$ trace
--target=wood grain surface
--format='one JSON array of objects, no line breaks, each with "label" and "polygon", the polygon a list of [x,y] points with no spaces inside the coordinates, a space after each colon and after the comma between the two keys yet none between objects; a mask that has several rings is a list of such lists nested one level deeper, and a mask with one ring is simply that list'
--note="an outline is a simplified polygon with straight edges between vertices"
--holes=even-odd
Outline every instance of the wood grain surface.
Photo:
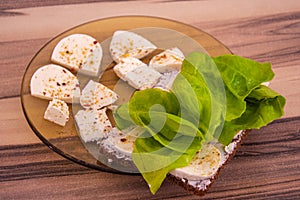
[{"label": "wood grain surface", "polygon": [[[197,199],[198,197],[188,194],[181,188],[166,181],[155,196],[151,195],[147,186],[140,176],[127,175],[123,175],[101,172],[83,167],[64,159],[53,153],[43,144],[28,144],[24,145],[13,145],[1,146],[0,151],[1,160],[0,183],[1,187],[0,196],[5,199],[41,199],[45,198],[50,199],[74,199],[78,198],[83,199],[172,199],[176,198],[187,199]],[[221,173],[219,177],[210,190],[202,199],[294,199],[300,195],[300,175],[299,171],[300,163],[300,134],[299,129],[300,117],[296,117],[278,120],[258,131],[252,131],[245,140],[235,156]]]},{"label": "wood grain surface", "polygon": [[0,199],[199,199],[199,197],[187,194],[182,188],[166,182],[155,196],[151,195],[146,184],[140,176],[122,175],[102,172],[84,167],[67,160],[53,152],[39,141],[27,124],[22,112],[19,95],[21,86],[21,80],[27,65],[38,50],[49,40],[65,30],[82,23],[101,18],[124,15],[148,15],[168,18],[192,25],[212,35],[228,47],[233,53],[261,61],[272,62],[274,71],[276,75],[271,84],[272,88],[281,93],[287,98],[287,103],[284,117],[268,126],[250,133],[235,156],[221,173],[218,179],[207,194],[201,199],[300,199],[300,65],[300,4],[298,0],[259,0],[247,1],[231,0],[185,1],[154,0],[140,1],[119,1],[73,0],[67,1],[57,0],[53,1],[31,0],[18,1],[14,0],[0,0],[0,67],[0,171]]}]

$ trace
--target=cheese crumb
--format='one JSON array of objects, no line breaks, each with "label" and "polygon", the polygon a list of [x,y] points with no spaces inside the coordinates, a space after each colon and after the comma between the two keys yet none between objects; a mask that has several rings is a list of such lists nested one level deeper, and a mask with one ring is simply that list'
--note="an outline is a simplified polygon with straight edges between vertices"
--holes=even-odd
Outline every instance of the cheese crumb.
[{"label": "cheese crumb", "polygon": [[50,101],[48,106],[46,110],[44,115],[44,119],[48,120],[57,124],[61,126],[65,126],[66,123],[69,119],[69,109],[67,105],[64,101],[56,99],[52,99],[54,100]]}]

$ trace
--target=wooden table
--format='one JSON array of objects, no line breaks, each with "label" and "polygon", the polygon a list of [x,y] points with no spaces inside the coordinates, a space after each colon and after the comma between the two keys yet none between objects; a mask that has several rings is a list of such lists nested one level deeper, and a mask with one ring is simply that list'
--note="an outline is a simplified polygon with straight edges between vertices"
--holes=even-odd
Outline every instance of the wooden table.
[{"label": "wooden table", "polygon": [[180,21],[197,27],[211,34],[230,48],[233,53],[261,61],[272,62],[276,76],[270,86],[288,98],[284,117],[261,129],[250,133],[235,156],[225,168],[204,199],[295,199],[300,198],[300,56],[300,4],[298,0],[264,0],[242,1],[237,0],[183,1],[100,1],[92,0],[82,1],[78,0],[62,1],[23,0],[25,1],[0,0],[0,67],[0,186],[0,199],[198,199],[199,197],[188,194],[181,188],[166,181],[155,196],[151,195],[146,184],[140,176],[120,175],[98,171],[81,166],[63,158],[52,151],[39,141],[27,124],[22,112],[19,95],[22,76],[30,60],[34,55],[48,40],[67,29],[79,24],[96,19],[112,16],[129,15],[146,15],[163,17]]}]

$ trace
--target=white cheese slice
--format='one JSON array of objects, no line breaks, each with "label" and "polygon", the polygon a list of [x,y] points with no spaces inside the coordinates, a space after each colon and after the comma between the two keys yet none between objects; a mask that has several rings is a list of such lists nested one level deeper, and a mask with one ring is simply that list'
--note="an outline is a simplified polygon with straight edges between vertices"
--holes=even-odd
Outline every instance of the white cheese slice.
[{"label": "white cheese slice", "polygon": [[137,173],[139,172],[132,160],[132,154],[134,147],[134,143],[139,134],[144,133],[144,128],[140,127],[131,127],[121,131],[116,128],[112,128],[105,139],[101,140],[99,144],[99,151],[102,156],[103,160],[101,161],[111,167],[120,171],[128,172],[133,173]]},{"label": "white cheese slice", "polygon": [[215,175],[219,168],[222,164],[224,159],[224,155],[219,149],[214,146],[210,144],[203,144],[202,148],[201,149],[194,157],[191,162],[188,166],[176,169],[170,172],[171,174],[180,178],[185,178],[189,180],[200,180],[212,177],[214,175]]},{"label": "white cheese slice", "polygon": [[138,59],[133,57],[129,57],[127,58],[122,58],[118,64],[114,66],[113,70],[117,75],[119,77],[124,80],[125,80],[126,75],[131,71],[135,70],[136,68],[144,66],[145,68],[147,65]]},{"label": "white cheese slice", "polygon": [[134,57],[139,59],[144,57],[154,51],[157,47],[149,41],[143,37],[135,33],[127,31],[116,31],[113,35],[110,45],[110,51],[112,59],[116,62],[119,63],[121,58],[124,57]]},{"label": "white cheese slice", "polygon": [[82,95],[80,97],[80,104],[85,108],[90,108],[99,109],[105,106],[109,105],[113,103],[118,99],[118,95],[113,91],[102,84],[91,80],[87,84],[82,91]]},{"label": "white cheese slice", "polygon": [[56,98],[67,102],[68,103],[72,103],[72,98],[74,102],[78,102],[80,95],[80,91],[78,79],[72,73],[66,69],[60,66],[52,64],[50,64],[42,67],[37,70],[33,75],[31,79],[30,86],[31,93],[32,95],[40,98],[52,100],[54,98]]},{"label": "white cheese slice", "polygon": [[75,119],[80,136],[83,141],[86,142],[98,141],[106,137],[107,137],[107,133],[111,130],[112,126],[106,114],[106,108],[104,108],[99,110],[93,109],[80,110],[75,116]]},{"label": "white cheese slice", "polygon": [[51,58],[52,61],[68,68],[73,72],[79,71],[87,75],[94,76],[98,75],[103,54],[102,48],[99,42],[91,36],[83,34],[72,34],[62,39],[56,46],[53,51]]},{"label": "white cheese slice", "polygon": [[69,109],[67,105],[64,101],[57,99],[52,99],[54,100],[50,101],[48,106],[46,110],[44,115],[44,119],[48,120],[62,126],[65,126],[66,123],[69,119]]},{"label": "white cheese slice", "polygon": [[108,135],[106,139],[100,143],[106,147],[108,151],[112,151],[116,152],[116,155],[121,156],[123,156],[122,155],[131,157],[132,151],[133,153],[134,143],[137,137],[144,132],[144,128],[135,126],[134,127],[130,127],[125,130],[120,131],[116,128],[111,129],[111,131]]},{"label": "white cheese slice", "polygon": [[153,69],[147,66],[147,65],[145,66],[141,66],[127,73],[125,77],[124,76],[124,80],[128,82],[128,84],[137,89],[140,90],[148,89],[153,87],[158,81],[161,76],[161,74]]},{"label": "white cheese slice", "polygon": [[168,49],[161,53],[155,56],[150,60],[149,65],[151,67],[161,73],[164,73],[172,71],[180,71],[182,63],[184,59],[184,55],[183,54],[179,49],[175,47],[175,48]]},{"label": "white cheese slice", "polygon": [[114,150],[113,151],[117,152],[116,154],[120,156],[123,155],[127,156],[131,156],[136,138],[130,135],[125,134],[124,132],[120,131],[115,128],[116,129],[113,133],[112,131],[105,140],[103,140],[102,144],[110,151]]}]

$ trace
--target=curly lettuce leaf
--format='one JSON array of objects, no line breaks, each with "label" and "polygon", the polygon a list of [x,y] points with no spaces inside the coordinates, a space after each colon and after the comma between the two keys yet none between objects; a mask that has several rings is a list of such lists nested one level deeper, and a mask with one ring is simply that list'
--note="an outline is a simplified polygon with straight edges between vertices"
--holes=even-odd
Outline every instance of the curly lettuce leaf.
[{"label": "curly lettuce leaf", "polygon": [[262,63],[235,55],[223,55],[213,58],[213,59],[218,68],[224,82],[225,87],[226,91],[226,102],[227,106],[226,115],[226,121],[230,121],[239,117],[243,114],[246,109],[246,103],[244,100],[252,91],[254,88],[258,87],[261,83],[269,81],[275,76],[271,68],[271,63]]},{"label": "curly lettuce leaf", "polygon": [[187,166],[201,146],[204,139],[204,134],[194,124],[189,121],[184,119],[179,116],[179,104],[176,97],[173,93],[164,91],[159,89],[149,89],[147,90],[139,91],[134,94],[129,103],[119,107],[115,112],[114,115],[117,127],[126,128],[132,125],[137,125],[143,127],[145,131],[142,135],[139,136],[135,142],[132,158],[136,166],[139,170],[148,184],[152,193],[156,192],[162,183],[169,171],[170,171],[179,167]]},{"label": "curly lettuce leaf", "polygon": [[226,121],[223,128],[222,132],[219,138],[219,142],[227,146],[232,140],[237,131],[241,130],[252,129],[258,129],[266,125],[276,119],[281,117],[284,113],[283,109],[285,104],[285,98],[269,88],[265,86],[261,85],[253,90],[247,97],[245,101],[246,103],[246,109],[242,116],[231,121]]},{"label": "curly lettuce leaf", "polygon": [[181,71],[175,80],[172,86],[172,92],[178,97],[179,97],[181,113],[181,117],[191,121],[195,124],[198,124],[198,128],[205,134],[207,140],[211,140],[216,133],[220,133],[219,127],[222,127],[226,113],[226,105],[223,103],[226,102],[226,93],[223,81],[220,73],[212,58],[203,53],[197,52],[193,52],[187,56],[182,65]]},{"label": "curly lettuce leaf", "polygon": [[201,147],[203,142],[216,138],[225,145],[229,144],[238,130],[257,128],[264,126],[275,119],[283,115],[285,100],[282,96],[260,84],[272,79],[274,74],[269,63],[261,63],[234,55],[226,55],[212,58],[202,53],[194,52],[184,60],[181,71],[173,83],[172,91],[168,92],[158,89],[150,89],[136,92],[128,103],[120,106],[113,114],[118,128],[122,130],[134,125],[142,126],[145,131],[136,140],[132,156],[134,162],[148,184],[152,193],[157,191],[168,173],[174,169],[187,166],[195,154]]}]

